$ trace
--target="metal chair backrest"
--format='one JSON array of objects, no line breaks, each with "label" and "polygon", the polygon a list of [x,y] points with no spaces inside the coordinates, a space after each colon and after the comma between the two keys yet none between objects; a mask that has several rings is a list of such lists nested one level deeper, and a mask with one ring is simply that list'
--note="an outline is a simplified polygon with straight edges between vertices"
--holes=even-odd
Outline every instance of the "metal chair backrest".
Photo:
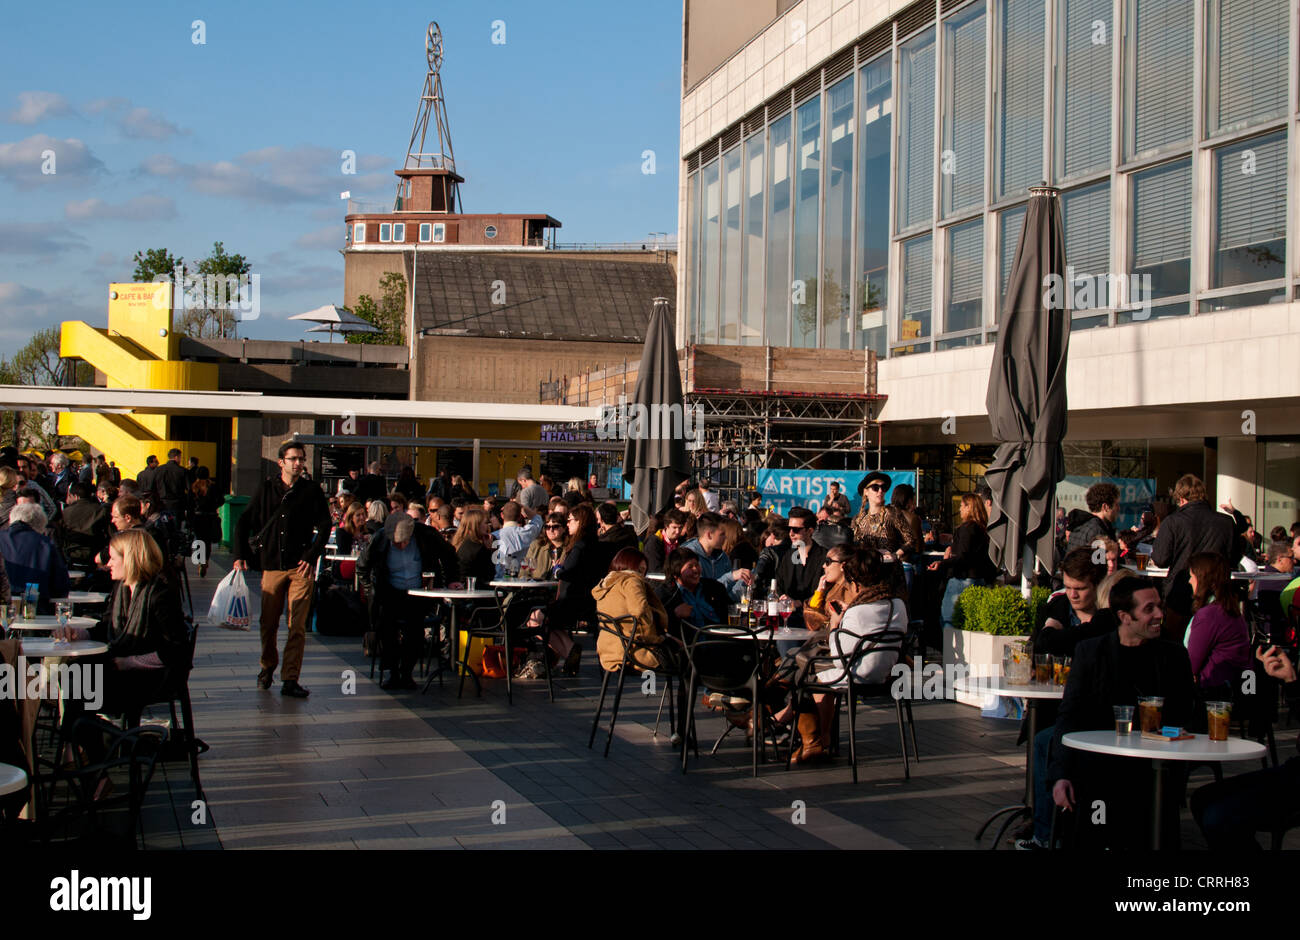
[{"label": "metal chair backrest", "polygon": [[638,618],[631,614],[613,617],[598,611],[596,617],[598,632],[603,632],[609,634],[618,640],[623,649],[622,668],[626,668],[633,659],[633,653],[638,645],[636,638],[636,630],[638,623]]},{"label": "metal chair backrest", "polygon": [[[862,687],[866,684],[857,676],[855,670],[859,663],[868,656],[894,654],[895,661],[906,654],[911,631],[887,627],[883,630],[859,635],[843,630],[842,625],[837,632],[857,637],[851,647],[846,649],[841,645],[841,652],[837,654],[832,650],[827,656],[814,657],[814,663],[832,664],[837,668],[831,671],[837,676],[836,683],[843,682],[846,674],[850,683],[856,687]],[[890,600],[892,623],[893,604],[902,602],[896,598]]]},{"label": "metal chair backrest", "polygon": [[700,685],[716,691],[728,692],[748,688],[761,661],[762,642],[754,632],[746,628],[723,625],[707,625],[699,628],[686,644],[687,657]]}]

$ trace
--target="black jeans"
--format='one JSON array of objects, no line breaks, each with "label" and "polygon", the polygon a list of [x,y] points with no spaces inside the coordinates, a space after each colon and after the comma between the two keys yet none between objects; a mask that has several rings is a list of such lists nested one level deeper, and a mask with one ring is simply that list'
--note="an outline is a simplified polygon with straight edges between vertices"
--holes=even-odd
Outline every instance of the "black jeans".
[{"label": "black jeans", "polygon": [[429,605],[425,599],[410,596],[404,592],[386,588],[381,598],[381,622],[377,625],[381,644],[381,669],[398,672],[407,679],[412,675],[424,644],[424,624]]},{"label": "black jeans", "polygon": [[1278,767],[1236,776],[1202,787],[1193,794],[1190,803],[1192,813],[1206,838],[1209,849],[1216,851],[1240,851],[1260,848],[1255,836],[1256,832],[1269,830],[1273,825],[1280,825],[1294,803],[1296,789],[1300,784],[1300,758],[1293,758]]}]

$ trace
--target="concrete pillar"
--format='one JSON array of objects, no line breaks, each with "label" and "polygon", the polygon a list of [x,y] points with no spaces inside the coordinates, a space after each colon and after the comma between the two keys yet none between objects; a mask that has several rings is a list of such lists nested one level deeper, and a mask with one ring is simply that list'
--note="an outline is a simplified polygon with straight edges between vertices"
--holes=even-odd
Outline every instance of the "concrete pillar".
[{"label": "concrete pillar", "polygon": [[1210,491],[1215,507],[1230,500],[1235,508],[1256,520],[1260,519],[1259,492],[1257,466],[1258,444],[1254,438],[1244,437],[1219,437],[1217,451],[1217,473],[1213,480],[1207,480],[1207,487]]},{"label": "concrete pillar", "polygon": [[250,413],[240,413],[235,422],[235,438],[233,452],[232,493],[251,497],[262,479],[262,453],[263,419],[260,414]]}]

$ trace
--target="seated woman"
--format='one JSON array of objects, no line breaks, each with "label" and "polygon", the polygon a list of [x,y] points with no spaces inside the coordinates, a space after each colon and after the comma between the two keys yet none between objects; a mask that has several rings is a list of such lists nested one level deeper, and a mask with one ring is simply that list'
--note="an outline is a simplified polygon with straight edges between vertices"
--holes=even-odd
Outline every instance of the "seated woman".
[{"label": "seated woman", "polygon": [[546,519],[542,529],[542,537],[536,538],[530,543],[521,567],[521,576],[535,580],[550,580],[563,561],[565,546],[567,539],[567,516],[562,513],[551,513]]},{"label": "seated woman", "polygon": [[452,541],[452,545],[458,557],[460,580],[466,582],[470,578],[476,578],[476,588],[487,589],[495,576],[495,566],[491,560],[492,542],[486,514],[479,506],[466,508]]},{"label": "seated woman", "polygon": [[367,510],[367,520],[365,527],[368,534],[373,535],[377,532],[383,530],[389,513],[386,499],[374,499],[369,502]]},{"label": "seated woman", "polygon": [[946,549],[942,560],[933,562],[928,566],[931,571],[943,570],[949,577],[941,605],[942,622],[946,626],[951,626],[956,599],[966,587],[992,583],[998,574],[988,555],[987,512],[982,500],[977,494],[969,493],[962,496],[960,507],[961,522],[954,533],[952,544]]},{"label": "seated woman", "polygon": [[[109,571],[114,584],[105,615],[94,628],[64,627],[55,631],[55,639],[90,640],[108,643],[105,663],[103,705],[97,710],[110,714],[136,715],[145,705],[167,700],[183,683],[191,668],[189,637],[178,590],[172,580],[164,577],[165,559],[155,540],[141,529],[130,529],[114,534],[109,543]],[[85,711],[82,699],[69,698],[66,703],[65,722],[68,726]]]},{"label": "seated woman", "polygon": [[1186,644],[1193,672],[1202,695],[1207,699],[1223,696],[1231,702],[1234,689],[1243,672],[1251,667],[1249,630],[1242,614],[1239,597],[1232,584],[1227,561],[1220,554],[1207,552],[1193,555],[1189,562],[1190,583],[1193,595],[1193,616],[1188,629]]},{"label": "seated woman", "polygon": [[[634,548],[623,548],[613,557],[608,575],[592,590],[598,612],[611,618],[632,617],[636,620],[635,626],[620,623],[625,635],[633,635],[641,645],[635,650],[633,668],[638,669],[662,669],[672,656],[672,650],[663,643],[667,637],[668,613],[645,579],[648,564],[644,554]],[[602,668],[611,673],[622,667],[624,651],[619,639],[602,630],[597,637],[596,647]]]},{"label": "seated woman", "polygon": [[336,530],[336,553],[342,555],[358,555],[369,541],[370,533],[367,527],[367,513],[364,505],[358,502],[352,502],[345,512]]},{"label": "seated woman", "polygon": [[720,624],[726,624],[729,601],[725,588],[717,581],[703,577],[698,555],[686,548],[677,548],[669,555],[665,565],[665,581],[656,588],[656,593],[669,615],[669,634],[683,640],[681,625],[685,622],[697,627]]},{"label": "seated woman", "polygon": [[568,537],[565,543],[563,559],[555,570],[555,577],[560,583],[555,602],[547,613],[554,626],[552,632],[552,647],[565,661],[565,674],[576,674],[582,650],[581,646],[573,642],[568,630],[580,622],[594,624],[596,607],[592,591],[608,571],[608,556],[599,546],[595,513],[590,503],[580,503],[570,510],[567,521]]},{"label": "seated woman", "polygon": [[[820,685],[848,686],[842,660],[832,658],[850,656],[862,638],[891,633],[884,644],[896,648],[906,634],[908,621],[905,602],[895,595],[892,573],[876,551],[838,547],[833,552],[844,552],[843,579],[855,588],[855,595],[841,613],[832,612],[829,622],[830,632],[826,639],[826,658],[818,657],[816,651],[805,648],[803,661],[818,671],[803,669],[796,679],[796,694],[801,683],[812,681]],[[811,695],[815,711],[800,714],[797,721],[803,748],[792,756],[792,762],[807,762],[826,759],[831,745],[830,734],[835,706],[835,698],[826,692],[815,692]],[[852,665],[855,683],[870,684],[886,681],[898,658],[897,649],[867,653]],[[778,722],[789,721],[791,708],[776,716]]]},{"label": "seated woman", "polygon": [[844,565],[852,554],[851,546],[840,545],[828,550],[823,569],[823,573],[816,590],[803,609],[804,626],[815,633],[829,630],[832,616],[841,615],[852,603],[860,591],[860,584],[845,577]]}]

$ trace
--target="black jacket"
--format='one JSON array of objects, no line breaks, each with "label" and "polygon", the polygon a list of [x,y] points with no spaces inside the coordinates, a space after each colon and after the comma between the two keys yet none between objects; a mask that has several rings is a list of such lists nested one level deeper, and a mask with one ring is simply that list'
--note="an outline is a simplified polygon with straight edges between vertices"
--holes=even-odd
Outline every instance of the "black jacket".
[{"label": "black jacket", "polygon": [[178,521],[183,519],[188,505],[188,484],[185,469],[174,461],[169,460],[160,465],[153,475],[153,486],[163,507],[172,513]]},{"label": "black jacket", "polygon": [[960,579],[978,579],[990,584],[997,579],[997,570],[989,556],[989,540],[986,530],[976,522],[968,521],[958,526],[954,534],[952,545],[952,557],[944,561],[942,566],[950,577]]},{"label": "black jacket", "polygon": [[555,578],[560,582],[556,599],[567,607],[570,613],[588,615],[594,620],[596,605],[592,590],[608,572],[608,558],[605,547],[601,546],[598,539],[579,539],[566,554]]},{"label": "black jacket", "polygon": [[141,636],[119,633],[113,621],[114,602],[119,591],[124,590],[123,582],[114,582],[104,617],[89,631],[91,639],[108,644],[107,656],[120,657],[156,653],[166,668],[180,675],[188,674],[191,666],[188,628],[183,611],[178,588],[174,583],[164,578],[156,577],[135,589],[146,593],[139,600],[145,605],[144,616],[145,633]]},{"label": "black jacket", "polygon": [[771,580],[776,577],[780,563],[790,549],[791,543],[787,537],[774,546],[765,546],[759,554],[758,558],[752,570],[753,584],[753,598],[758,599],[766,599]]},{"label": "black jacket", "polygon": [[458,562],[458,580],[463,581],[470,577],[476,578],[476,589],[488,589],[491,581],[495,576],[495,566],[491,559],[492,551],[476,540],[469,538],[456,550]]},{"label": "black jacket", "polygon": [[[1047,780],[1076,779],[1080,769],[1079,752],[1063,745],[1061,739],[1067,732],[1114,729],[1114,705],[1136,705],[1138,696],[1159,695],[1165,698],[1162,714],[1163,725],[1185,726],[1193,717],[1194,691],[1191,667],[1187,651],[1179,644],[1162,640],[1149,641],[1138,648],[1121,648],[1118,631],[1079,642],[1075,648],[1071,670],[1055,725]],[[1125,675],[1123,663],[1131,659],[1132,671]],[[1137,716],[1135,712],[1134,725],[1136,734]],[[1131,656],[1140,649],[1140,657]]]},{"label": "black jacket", "polygon": [[[1043,607],[1034,641],[1034,652],[1060,656],[1073,656],[1076,646],[1084,640],[1109,634],[1119,627],[1114,613],[1109,610],[1097,610],[1089,622],[1071,626],[1071,612],[1068,598],[1062,593]],[[1042,623],[1051,618],[1062,624],[1061,628],[1043,629]]]},{"label": "black jacket", "polygon": [[1116,536],[1113,524],[1090,513],[1089,518],[1077,527],[1070,529],[1070,535],[1066,548],[1067,552],[1082,547],[1092,547],[1094,540],[1101,539],[1115,540]]},{"label": "black jacket", "polygon": [[651,533],[645,538],[643,551],[646,556],[648,565],[648,573],[662,573],[668,552],[662,538]]},{"label": "black jacket", "polygon": [[111,535],[110,514],[108,507],[92,499],[81,499],[64,508],[62,522],[57,531],[59,545],[69,566],[93,567],[95,557],[107,547]]},{"label": "black jacket", "polygon": [[639,550],[640,542],[633,528],[625,524],[610,528],[598,536],[598,541],[604,554],[604,566],[607,571],[615,555],[624,548]]},{"label": "black jacket", "polygon": [[776,577],[778,592],[800,602],[808,600],[815,591],[822,575],[827,549],[815,544],[809,546],[804,566],[794,565],[796,547],[792,544],[778,564]]},{"label": "black jacket", "polygon": [[1153,547],[1151,560],[1156,566],[1168,568],[1170,583],[1181,572],[1187,570],[1191,556],[1201,552],[1215,552],[1225,557],[1232,568],[1241,560],[1235,549],[1235,531],[1232,517],[1215,511],[1207,501],[1195,501],[1186,504],[1171,513],[1162,523]]},{"label": "black jacket", "polygon": [[[279,476],[262,481],[238,522],[235,550],[237,560],[241,560],[260,570],[291,570],[302,560],[311,565],[324,553],[332,523],[328,503],[318,484],[302,476],[289,491]],[[254,554],[249,545],[249,538],[262,532],[266,528],[260,553]]]},{"label": "black jacket", "polygon": [[358,484],[355,493],[356,498],[365,505],[374,499],[386,499],[387,491],[385,479],[377,474],[367,473],[359,476]]}]

